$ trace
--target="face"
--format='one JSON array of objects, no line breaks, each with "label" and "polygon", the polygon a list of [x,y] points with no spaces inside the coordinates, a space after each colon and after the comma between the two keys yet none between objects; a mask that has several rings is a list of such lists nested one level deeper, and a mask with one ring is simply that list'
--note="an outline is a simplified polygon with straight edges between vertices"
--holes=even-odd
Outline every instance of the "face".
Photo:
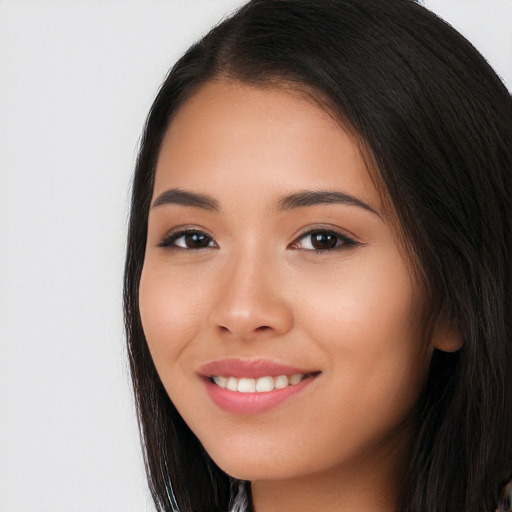
[{"label": "face", "polygon": [[399,435],[424,385],[433,346],[418,329],[423,297],[412,276],[392,223],[384,214],[380,197],[370,177],[355,139],[306,96],[284,88],[261,88],[221,81],[207,84],[182,106],[168,129],[158,159],[144,265],[140,286],[140,312],[149,348],[162,381],[175,406],[217,464],[230,475],[248,480],[293,478],[319,472],[349,471],[359,460],[378,465],[379,456]]}]

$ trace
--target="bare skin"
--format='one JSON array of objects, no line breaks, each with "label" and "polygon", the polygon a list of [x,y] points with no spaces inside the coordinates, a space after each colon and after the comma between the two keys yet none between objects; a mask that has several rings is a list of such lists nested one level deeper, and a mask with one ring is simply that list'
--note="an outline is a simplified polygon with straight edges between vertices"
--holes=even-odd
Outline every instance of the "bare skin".
[{"label": "bare skin", "polygon": [[[410,269],[396,236],[396,227],[386,215],[356,142],[326,112],[303,95],[282,87],[258,88],[220,80],[204,86],[184,104],[168,128],[158,161],[140,292],[141,317],[151,353],[164,386],[178,410],[218,466],[233,477],[251,481],[256,512],[395,511],[409,451],[411,413],[425,382],[433,349],[454,350],[457,344],[448,330],[438,326],[428,343],[420,330],[419,313],[424,303],[420,287],[412,281]],[[219,391],[203,367],[226,359],[246,362],[261,361],[290,366],[307,376],[300,391],[267,410],[242,413],[220,407],[211,397]]]}]

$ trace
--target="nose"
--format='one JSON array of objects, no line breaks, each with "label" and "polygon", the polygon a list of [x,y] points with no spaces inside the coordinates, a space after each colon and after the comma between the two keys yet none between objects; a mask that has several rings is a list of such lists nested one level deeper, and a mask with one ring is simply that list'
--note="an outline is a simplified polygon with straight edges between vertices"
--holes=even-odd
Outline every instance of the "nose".
[{"label": "nose", "polygon": [[251,340],[264,337],[270,337],[282,335],[289,331],[293,325],[293,314],[290,302],[286,297],[286,285],[282,275],[269,259],[254,253],[246,257],[239,255],[236,259],[225,262],[225,269],[222,276],[218,282],[218,294],[212,313],[212,321],[215,329],[224,337],[240,340]]}]

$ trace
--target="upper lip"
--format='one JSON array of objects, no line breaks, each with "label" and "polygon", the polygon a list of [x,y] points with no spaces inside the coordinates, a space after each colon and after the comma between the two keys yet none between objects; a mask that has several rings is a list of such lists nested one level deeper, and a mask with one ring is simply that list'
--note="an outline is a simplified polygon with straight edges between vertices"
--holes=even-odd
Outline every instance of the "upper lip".
[{"label": "upper lip", "polygon": [[305,375],[318,372],[317,370],[313,370],[301,368],[271,360],[265,359],[249,359],[227,358],[209,362],[201,366],[198,373],[204,377],[223,376],[231,376],[237,378],[258,378],[268,376],[276,377],[282,375],[286,375],[301,374]]}]

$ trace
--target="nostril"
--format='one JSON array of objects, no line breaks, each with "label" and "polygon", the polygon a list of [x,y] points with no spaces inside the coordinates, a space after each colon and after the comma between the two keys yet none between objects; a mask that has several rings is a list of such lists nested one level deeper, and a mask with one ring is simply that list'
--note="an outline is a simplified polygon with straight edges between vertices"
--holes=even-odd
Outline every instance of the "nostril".
[{"label": "nostril", "polygon": [[[272,329],[272,327],[265,325],[258,327],[254,329],[253,333],[262,333]],[[230,328],[223,325],[219,325],[218,327],[221,332],[225,333],[236,332],[236,329],[230,329]]]}]

